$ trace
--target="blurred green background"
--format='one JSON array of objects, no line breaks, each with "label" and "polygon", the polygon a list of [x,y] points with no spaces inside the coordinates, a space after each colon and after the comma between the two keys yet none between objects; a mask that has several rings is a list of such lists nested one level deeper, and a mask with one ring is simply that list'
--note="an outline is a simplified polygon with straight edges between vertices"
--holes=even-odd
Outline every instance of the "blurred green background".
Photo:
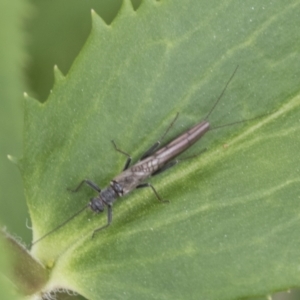
[{"label": "blurred green background", "polygon": [[[22,139],[23,121],[22,100],[24,91],[41,102],[46,101],[53,85],[53,68],[56,64],[65,75],[85,42],[91,29],[91,17],[90,12],[93,8],[109,25],[118,12],[123,0],[54,0],[50,1],[40,0],[25,1],[21,0],[0,0],[0,94],[1,102],[0,121],[0,223],[7,231],[27,244],[31,241],[30,221],[23,192],[21,176],[16,166],[6,158],[8,154],[17,158],[22,156]],[[271,297],[275,300],[290,300],[300,299],[300,292],[294,291],[290,293],[279,293]],[[137,9],[143,0],[132,0],[134,8]]]}]

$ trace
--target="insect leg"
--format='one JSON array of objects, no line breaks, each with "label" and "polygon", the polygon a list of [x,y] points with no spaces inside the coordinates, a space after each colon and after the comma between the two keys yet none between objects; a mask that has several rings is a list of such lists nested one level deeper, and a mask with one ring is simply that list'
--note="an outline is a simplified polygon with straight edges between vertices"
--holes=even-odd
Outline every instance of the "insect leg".
[{"label": "insect leg", "polygon": [[103,229],[104,229],[110,225],[112,221],[112,206],[110,205],[106,206],[108,207],[107,216],[107,224],[94,230],[92,236],[93,239],[95,235],[95,234]]},{"label": "insect leg", "polygon": [[174,119],[168,127],[167,129],[158,141],[154,144],[141,156],[140,160],[142,160],[148,157],[154,153],[158,148],[160,146],[161,142],[169,131],[174,124],[178,117],[179,113],[177,113]]},{"label": "insect leg", "polygon": [[86,179],[85,179],[81,181],[78,186],[74,189],[67,189],[72,192],[76,192],[81,188],[83,184],[86,184],[93,189],[100,193],[101,191],[102,190],[98,187],[99,186],[90,180]]},{"label": "insect leg", "polygon": [[156,196],[159,201],[165,203],[169,203],[169,200],[163,200],[155,189],[151,183],[144,183],[139,185],[135,188],[141,188],[150,187]]},{"label": "insect leg", "polygon": [[132,159],[130,155],[127,153],[119,149],[116,145],[113,139],[112,142],[116,151],[121,153],[127,157],[127,159],[125,165],[123,169],[123,171],[127,169],[128,169],[128,168],[130,164]]}]

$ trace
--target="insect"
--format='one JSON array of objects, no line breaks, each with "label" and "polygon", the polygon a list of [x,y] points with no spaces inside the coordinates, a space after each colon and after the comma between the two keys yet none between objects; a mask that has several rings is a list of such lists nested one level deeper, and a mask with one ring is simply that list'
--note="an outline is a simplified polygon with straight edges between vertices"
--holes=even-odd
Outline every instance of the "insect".
[{"label": "insect", "polygon": [[208,119],[221,99],[238,68],[237,66],[219,96],[210,110],[207,114],[203,121],[195,125],[162,148],[160,148],[161,141],[165,136],[173,125],[177,118],[178,114],[160,139],[145,152],[137,163],[131,166],[130,165],[132,159],[129,154],[119,149],[113,141],[112,142],[116,151],[126,156],[127,158],[123,171],[112,180],[109,186],[102,190],[95,183],[88,179],[83,180],[75,189],[70,191],[76,192],[85,184],[96,191],[98,195],[90,200],[91,201],[80,210],[64,222],[32,243],[31,245],[35,244],[62,227],[82,212],[88,207],[93,211],[97,213],[103,212],[107,206],[107,223],[93,231],[92,238],[98,232],[104,229],[110,225],[112,221],[112,205],[117,199],[124,196],[136,188],[143,188],[150,187],[159,201],[164,202],[168,202],[167,200],[163,200],[151,183],[145,182],[146,179],[161,173],[177,164],[179,162],[174,158],[189,148],[203,136],[209,130],[223,127],[252,120],[257,118],[248,119],[213,128],[211,128]]}]

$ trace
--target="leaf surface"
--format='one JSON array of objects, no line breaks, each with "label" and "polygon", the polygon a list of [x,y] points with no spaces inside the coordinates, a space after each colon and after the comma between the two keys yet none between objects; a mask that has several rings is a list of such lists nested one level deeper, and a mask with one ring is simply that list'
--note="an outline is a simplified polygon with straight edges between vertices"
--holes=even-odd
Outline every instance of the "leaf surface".
[{"label": "leaf surface", "polygon": [[299,116],[300,104],[299,31],[297,27],[300,5],[299,1],[264,3],[260,1],[153,1],[143,1],[137,12],[133,10],[129,1],[124,1],[121,11],[111,25],[107,26],[97,15],[93,14],[93,28],[89,38],[66,78],[55,68],[56,82],[51,95],[44,105],[27,97],[26,112],[25,150],[21,165],[27,199],[31,214],[35,240],[56,227],[86,204],[96,194],[86,187],[73,195],[66,188],[74,188],[83,178],[89,178],[104,188],[122,169],[127,158],[114,151],[111,140],[136,159],[160,137],[179,111],[179,118],[166,138],[166,142],[203,119],[212,107],[237,65],[240,69],[209,119],[212,127],[261,116],[255,120],[208,132],[205,137],[182,157],[187,157],[207,149],[204,153],[192,159],[185,160],[170,170],[150,180],[163,198],[171,200],[169,204],[159,204],[151,190],[137,190],[115,203],[112,226],[101,232],[92,240],[91,235],[94,229],[106,224],[106,214],[95,215],[88,210],[62,228],[35,245],[32,253],[53,270],[49,287],[62,286],[75,290],[89,299],[200,299],[233,299],[258,295],[266,295],[275,291],[299,285],[299,158]]}]

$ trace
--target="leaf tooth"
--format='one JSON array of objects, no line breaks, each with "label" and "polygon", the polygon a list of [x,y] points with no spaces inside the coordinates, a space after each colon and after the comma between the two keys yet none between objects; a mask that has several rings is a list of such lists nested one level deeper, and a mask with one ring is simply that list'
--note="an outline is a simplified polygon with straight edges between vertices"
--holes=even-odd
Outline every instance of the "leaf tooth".
[{"label": "leaf tooth", "polygon": [[8,160],[10,160],[13,164],[18,165],[19,165],[19,158],[16,157],[8,154],[7,156]]},{"label": "leaf tooth", "polygon": [[123,0],[122,3],[122,4],[118,12],[116,17],[114,19],[112,23],[112,24],[116,25],[121,20],[125,17],[131,16],[129,17],[131,17],[135,15],[135,12],[131,2],[131,0]]},{"label": "leaf tooth", "polygon": [[135,13],[131,0],[123,0],[122,3],[121,7],[119,12],[124,14],[128,14],[133,15]]},{"label": "leaf tooth", "polygon": [[54,67],[54,80],[55,84],[57,84],[65,79],[65,77],[56,64]]},{"label": "leaf tooth", "polygon": [[110,25],[107,24],[102,17],[98,15],[95,11],[95,10],[92,9],[91,11],[92,23],[92,27],[93,29],[98,28],[104,29],[106,30],[110,28]]},{"label": "leaf tooth", "polygon": [[[33,115],[35,113],[39,111],[44,104],[39,102],[38,100],[34,98],[29,96],[25,91],[24,94],[24,118],[26,119],[29,115]],[[47,102],[46,100],[45,104]]]},{"label": "leaf tooth", "polygon": [[21,172],[23,165],[23,157],[18,157],[8,154],[7,157],[8,160],[18,167],[18,168]]},{"label": "leaf tooth", "polygon": [[40,105],[42,105],[38,100],[28,95],[27,92],[24,92],[23,94],[25,102],[28,103],[39,106]]}]

